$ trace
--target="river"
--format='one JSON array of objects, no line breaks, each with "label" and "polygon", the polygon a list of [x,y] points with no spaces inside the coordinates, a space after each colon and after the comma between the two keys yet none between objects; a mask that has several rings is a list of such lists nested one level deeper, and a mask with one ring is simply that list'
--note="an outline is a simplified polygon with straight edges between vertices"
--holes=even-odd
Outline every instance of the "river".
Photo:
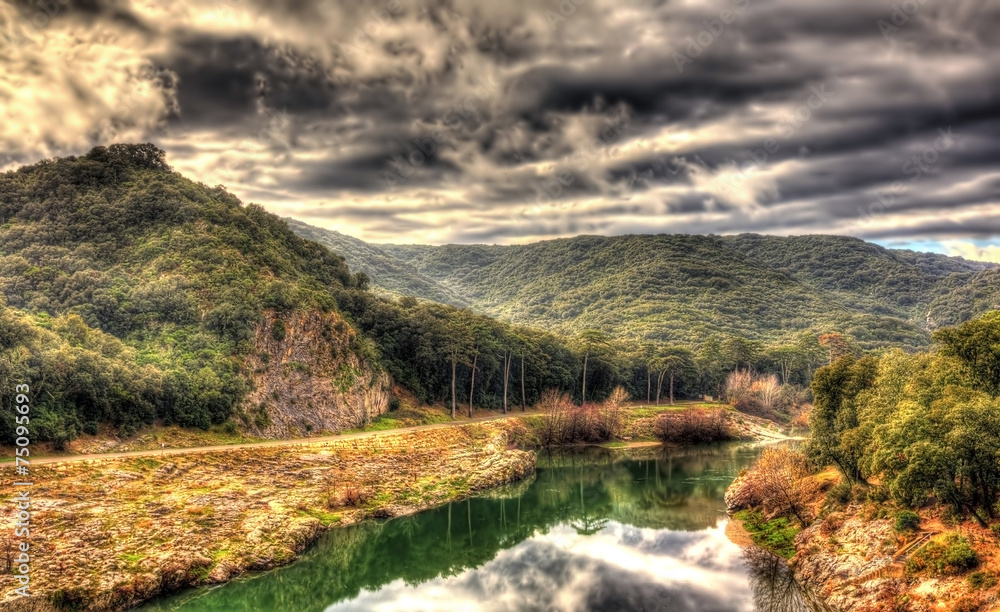
[{"label": "river", "polygon": [[760,449],[751,444],[726,444],[666,451],[658,448],[625,452],[604,450],[540,455],[536,474],[528,480],[480,496],[401,518],[330,530],[294,564],[218,586],[193,589],[156,600],[139,608],[145,612],[315,612],[457,612],[461,611],[512,612],[797,612],[809,609],[783,561],[755,548],[745,551],[726,539],[724,491],[742,467],[751,463]]}]

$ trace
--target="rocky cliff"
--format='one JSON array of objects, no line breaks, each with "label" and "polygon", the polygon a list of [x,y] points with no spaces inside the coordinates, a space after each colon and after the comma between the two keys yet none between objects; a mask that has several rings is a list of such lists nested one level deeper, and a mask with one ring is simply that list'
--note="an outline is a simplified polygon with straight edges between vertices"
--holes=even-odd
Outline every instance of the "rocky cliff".
[{"label": "rocky cliff", "polygon": [[361,427],[389,409],[390,379],[386,374],[363,357],[365,342],[339,314],[309,310],[283,314],[267,313],[255,331],[254,347],[246,362],[247,375],[253,388],[243,403],[243,421],[250,433],[269,438],[288,438]]}]

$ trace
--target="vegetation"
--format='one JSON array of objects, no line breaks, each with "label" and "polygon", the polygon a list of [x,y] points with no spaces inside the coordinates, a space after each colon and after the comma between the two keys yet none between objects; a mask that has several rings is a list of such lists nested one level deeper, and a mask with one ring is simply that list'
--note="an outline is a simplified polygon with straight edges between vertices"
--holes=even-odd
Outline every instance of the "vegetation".
[{"label": "vegetation", "polygon": [[907,563],[907,571],[911,573],[927,572],[933,575],[946,575],[963,574],[979,566],[979,559],[969,542],[964,536],[951,532],[944,535],[932,541],[914,554]]},{"label": "vegetation", "polygon": [[752,467],[742,474],[739,482],[741,502],[741,506],[760,509],[768,519],[784,517],[795,519],[801,527],[807,526],[813,519],[812,502],[818,491],[817,481],[811,477],[812,470],[807,458],[802,452],[784,445],[767,447]]},{"label": "vegetation", "polygon": [[[1000,295],[1000,283],[991,265],[937,255],[886,249],[854,238],[831,236],[773,237],[746,234],[737,236],[646,235],[611,237],[586,236],[513,246],[453,245],[438,247],[411,245],[377,245],[378,255],[369,259],[364,244],[346,244],[338,235],[330,237],[361,269],[384,267],[386,256],[413,271],[406,286],[411,295],[437,301],[443,290],[478,310],[510,322],[550,329],[571,337],[583,329],[596,329],[612,336],[634,337],[694,348],[713,336],[722,339],[733,336],[771,344],[788,345],[803,331],[818,336],[835,330],[852,338],[864,349],[887,347],[920,348],[929,345],[928,326],[956,324],[989,310]],[[310,227],[296,232],[320,241],[327,231]],[[401,281],[396,276],[386,281],[386,289],[399,291]],[[421,287],[428,279],[436,284],[433,290]]]},{"label": "vegetation", "polygon": [[921,520],[920,515],[915,512],[908,510],[903,510],[896,515],[895,526],[896,531],[903,532],[910,531],[914,531],[919,528]]},{"label": "vegetation", "polygon": [[[196,184],[169,170],[161,152],[151,145],[118,145],[96,148],[83,157],[43,161],[0,176],[0,291],[7,301],[0,309],[0,379],[32,387],[33,421],[40,437],[62,443],[84,431],[96,434],[99,423],[111,423],[126,435],[155,419],[204,429],[235,416],[248,386],[240,370],[263,310],[286,311],[298,308],[336,309],[330,289],[351,287],[356,282],[341,258],[292,234],[282,222],[256,205],[245,206],[223,189]],[[2,416],[5,443],[13,431],[9,413]]]},{"label": "vegetation", "polygon": [[749,533],[754,544],[783,558],[790,559],[796,552],[794,541],[795,535],[801,530],[786,518],[782,517],[769,520],[765,520],[763,513],[759,510],[750,509],[737,512],[734,517],[742,522],[743,527]]},{"label": "vegetation", "polygon": [[721,409],[708,410],[698,409],[679,412],[670,412],[659,414],[654,422],[654,430],[657,437],[661,442],[675,444],[694,444],[733,440],[734,436],[728,427],[725,410]]},{"label": "vegetation", "polygon": [[991,313],[955,328],[946,328],[934,333],[941,346],[936,351],[909,355],[897,350],[860,358],[845,356],[817,372],[813,385],[815,404],[811,418],[813,433],[809,446],[810,455],[820,462],[834,463],[849,480],[862,483],[877,477],[886,493],[903,506],[915,507],[933,495],[986,527],[985,517],[994,518],[1000,490],[1000,401],[997,397],[996,339],[1000,336],[1000,313]]},{"label": "vegetation", "polygon": [[[817,368],[831,362],[848,364],[862,349],[889,343],[919,346],[927,339],[906,325],[904,310],[933,293],[939,279],[984,274],[983,266],[955,259],[890,252],[859,241],[818,237],[776,242],[758,237],[635,236],[562,240],[521,247],[375,247],[294,222],[295,231],[343,249],[363,269],[353,274],[342,257],[293,233],[286,223],[253,204],[244,205],[220,186],[212,188],[185,179],[166,166],[163,152],[148,144],[97,147],[85,156],[48,160],[0,175],[0,355],[0,379],[32,385],[39,437],[61,444],[107,423],[126,435],[155,420],[205,429],[237,420],[260,429],[271,423],[266,404],[243,405],[248,389],[247,361],[258,341],[285,342],[294,310],[337,312],[352,328],[350,351],[376,370],[382,368],[421,402],[449,404],[453,414],[478,407],[506,412],[538,403],[547,389],[579,406],[604,405],[615,391],[656,404],[705,395],[726,396],[747,413],[789,420],[811,399],[805,389]],[[837,438],[855,422],[840,418],[821,434]],[[449,305],[400,296],[403,291],[474,308],[484,314]],[[852,270],[848,276],[822,272],[819,260]],[[596,413],[592,406],[572,418],[587,421]],[[311,375],[308,365],[294,362],[285,366]],[[858,458],[833,454],[850,469]],[[804,258],[811,241],[820,259]],[[891,271],[913,283],[888,282]],[[954,354],[958,362],[982,357]],[[2,425],[6,443],[14,428]]]}]

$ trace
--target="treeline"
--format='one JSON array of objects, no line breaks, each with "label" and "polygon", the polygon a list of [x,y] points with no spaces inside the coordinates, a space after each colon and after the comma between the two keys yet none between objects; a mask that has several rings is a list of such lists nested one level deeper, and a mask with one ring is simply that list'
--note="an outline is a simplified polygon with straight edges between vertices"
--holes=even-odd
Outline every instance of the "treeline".
[{"label": "treeline", "polygon": [[919,506],[933,497],[976,519],[981,524],[996,516],[1000,481],[1000,312],[995,311],[956,327],[940,329],[934,335],[938,350],[909,355],[899,350],[861,357],[846,355],[816,372],[813,384],[814,406],[811,416],[812,437],[808,448],[813,459],[821,465],[834,464],[849,482],[863,485],[878,481],[868,497],[893,500],[908,506]]},{"label": "treeline", "polygon": [[[575,403],[603,401],[620,385],[637,401],[667,403],[673,398],[723,397],[732,391],[726,382],[735,370],[749,375],[772,374],[778,386],[807,388],[815,369],[836,357],[857,350],[850,338],[837,334],[817,335],[805,332],[792,344],[771,346],[737,337],[706,338],[696,350],[668,344],[616,339],[591,329],[569,338],[530,328],[511,325],[470,311],[412,298],[389,299],[354,289],[335,291],[336,301],[362,332],[375,341],[383,364],[397,382],[414,392],[422,402],[452,404],[453,392],[457,411],[469,410],[470,405],[498,410],[511,409],[535,405],[548,389],[568,394]],[[747,389],[740,389],[741,397],[748,399]]]}]

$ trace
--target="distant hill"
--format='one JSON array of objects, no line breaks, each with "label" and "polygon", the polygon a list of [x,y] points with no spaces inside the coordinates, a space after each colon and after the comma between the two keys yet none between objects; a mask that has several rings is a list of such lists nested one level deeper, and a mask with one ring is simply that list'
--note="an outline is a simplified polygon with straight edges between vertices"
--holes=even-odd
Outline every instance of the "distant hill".
[{"label": "distant hill", "polygon": [[[921,347],[929,343],[929,331],[937,326],[955,324],[996,306],[1000,300],[1000,274],[994,265],[935,254],[889,249],[851,237],[821,235],[778,237],[748,234],[732,236],[667,235],[585,236],[512,246],[458,245],[378,245],[379,261],[366,264],[362,250],[354,247],[352,268],[387,267],[384,256],[405,264],[411,280],[392,277],[386,289],[434,301],[445,292],[474,309],[503,320],[569,334],[585,328],[596,328],[620,337],[633,337],[697,345],[710,336],[736,335],[768,342],[788,341],[804,330],[819,333],[834,331],[850,334],[868,349],[883,346]],[[315,239],[326,232],[313,227],[307,235],[295,225],[295,232]]]},{"label": "distant hill", "polygon": [[424,275],[408,262],[384,251],[377,245],[373,245],[335,231],[321,229],[291,218],[284,218],[290,229],[300,237],[317,242],[328,248],[333,252],[343,256],[350,269],[364,272],[372,279],[374,287],[395,296],[410,295],[460,307],[469,305],[466,301],[442,284]]}]

